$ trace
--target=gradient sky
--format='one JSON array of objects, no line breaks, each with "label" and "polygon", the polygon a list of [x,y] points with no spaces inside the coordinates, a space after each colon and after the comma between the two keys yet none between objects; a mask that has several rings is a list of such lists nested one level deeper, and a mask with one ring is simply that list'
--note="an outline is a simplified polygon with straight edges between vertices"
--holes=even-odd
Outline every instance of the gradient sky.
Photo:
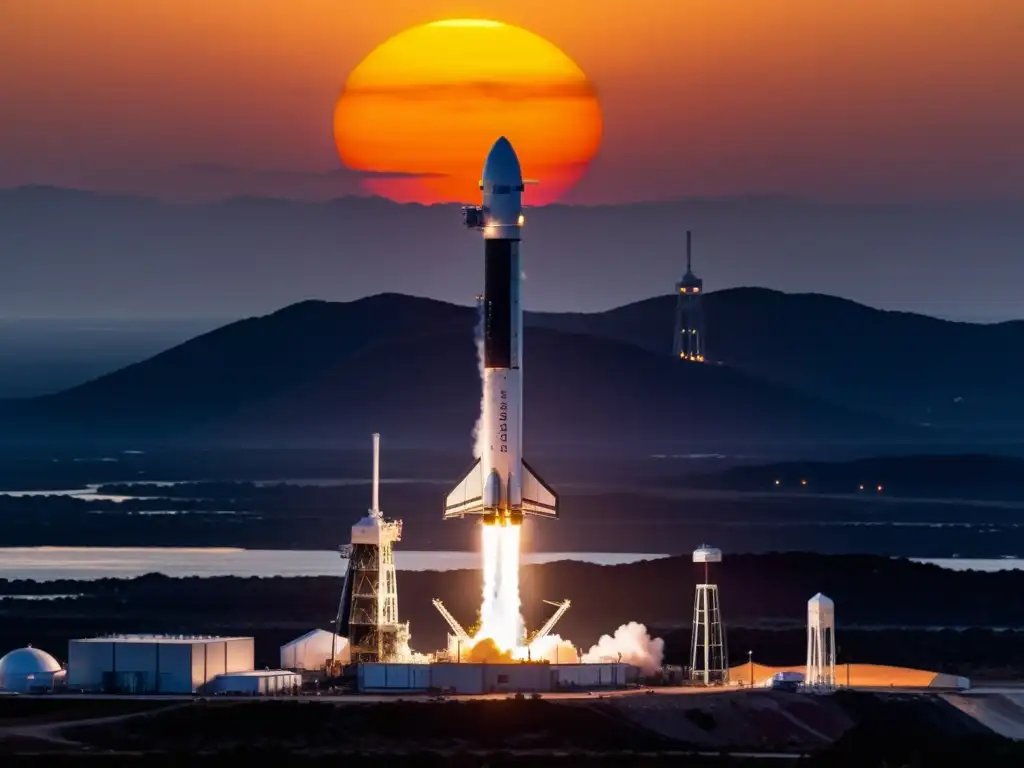
[{"label": "gradient sky", "polygon": [[321,198],[358,191],[361,175],[341,169],[332,135],[333,109],[347,75],[375,46],[410,26],[451,17],[497,18],[540,34],[570,55],[593,81],[604,107],[604,142],[592,169],[568,199],[591,203],[718,195],[780,194],[825,200],[1024,200],[1024,97],[1024,1],[1014,0],[516,0],[495,16],[493,3],[439,0],[5,0],[0,5],[0,186],[46,183],[191,200],[245,193]]}]

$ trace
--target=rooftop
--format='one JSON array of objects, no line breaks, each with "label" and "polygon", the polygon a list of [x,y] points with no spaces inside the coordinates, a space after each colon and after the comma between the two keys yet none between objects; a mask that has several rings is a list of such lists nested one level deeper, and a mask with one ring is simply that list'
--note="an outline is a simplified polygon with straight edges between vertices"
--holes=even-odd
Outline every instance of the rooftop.
[{"label": "rooftop", "polygon": [[72,642],[85,643],[107,643],[111,642],[124,643],[142,643],[183,644],[210,643],[228,641],[253,640],[249,637],[224,637],[204,635],[177,635],[155,634],[118,634],[100,637],[77,639]]},{"label": "rooftop", "polygon": [[217,675],[217,679],[237,677],[255,677],[259,678],[285,676],[283,675],[295,676],[300,673],[287,670],[249,670],[251,671],[234,672]]}]

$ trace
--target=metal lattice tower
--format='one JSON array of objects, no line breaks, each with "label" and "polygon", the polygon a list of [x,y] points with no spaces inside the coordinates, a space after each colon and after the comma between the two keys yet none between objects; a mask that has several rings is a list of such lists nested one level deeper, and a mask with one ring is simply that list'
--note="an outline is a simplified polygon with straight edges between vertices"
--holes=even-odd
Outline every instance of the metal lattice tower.
[{"label": "metal lattice tower", "polygon": [[722,562],[721,550],[703,545],[693,552],[693,562],[703,564],[704,582],[696,585],[691,650],[691,679],[702,681],[706,686],[715,683],[727,684],[729,675],[728,656],[724,626],[722,625],[718,585],[709,583],[709,564]]},{"label": "metal lattice tower", "polygon": [[833,601],[820,593],[818,593],[808,601],[807,660],[805,678],[805,685],[809,687],[831,689],[836,686],[835,605]]},{"label": "metal lattice tower", "polygon": [[349,640],[352,663],[389,661],[407,651],[408,627],[398,623],[397,577],[394,561],[393,544],[401,539],[402,521],[385,521],[379,506],[379,433],[373,435],[373,462],[372,507],[367,515],[352,527],[350,544],[341,548],[342,557],[347,557],[348,565],[337,620],[337,634],[346,636]]},{"label": "metal lattice tower", "polygon": [[683,277],[676,285],[677,302],[675,328],[674,353],[677,358],[695,362],[704,362],[705,356],[704,321],[702,304],[703,288],[703,281],[692,273],[691,233],[688,229],[686,233],[686,271]]}]

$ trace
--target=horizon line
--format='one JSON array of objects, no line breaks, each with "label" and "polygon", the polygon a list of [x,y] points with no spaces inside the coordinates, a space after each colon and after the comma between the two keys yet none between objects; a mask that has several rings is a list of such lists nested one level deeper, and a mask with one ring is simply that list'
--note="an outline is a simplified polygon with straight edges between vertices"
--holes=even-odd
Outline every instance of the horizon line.
[{"label": "horizon line", "polygon": [[[998,198],[990,199],[874,201],[862,200],[824,200],[781,193],[737,193],[726,195],[698,195],[664,198],[649,198],[617,202],[588,203],[584,202],[555,202],[542,205],[524,205],[524,208],[547,208],[601,209],[652,206],[735,204],[758,202],[808,207],[851,208],[947,208],[951,206],[975,207],[994,206],[1024,207],[1024,200]],[[259,202],[319,206],[351,202],[422,208],[454,207],[475,203],[472,201],[448,201],[429,203],[395,201],[381,195],[367,194],[348,194],[322,198],[292,197],[276,195],[238,194],[200,200],[168,199],[152,193],[107,191],[84,187],[42,183],[29,183],[10,186],[0,186],[0,195],[23,192],[54,192],[93,196],[108,199],[124,199],[150,202],[173,207],[197,207],[249,202]]]}]

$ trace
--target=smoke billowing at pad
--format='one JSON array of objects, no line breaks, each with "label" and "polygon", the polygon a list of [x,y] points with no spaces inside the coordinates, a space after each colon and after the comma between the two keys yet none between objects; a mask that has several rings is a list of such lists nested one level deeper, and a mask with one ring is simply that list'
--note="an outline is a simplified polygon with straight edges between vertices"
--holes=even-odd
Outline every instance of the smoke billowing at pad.
[{"label": "smoke billowing at pad", "polygon": [[612,635],[605,635],[582,656],[572,642],[555,634],[550,634],[528,641],[521,610],[519,586],[520,526],[481,526],[483,566],[483,588],[480,629],[467,645],[459,650],[462,660],[474,662],[495,662],[520,660],[547,661],[551,663],[596,663],[619,662],[634,665],[646,674],[653,674],[662,664],[664,643],[660,638],[652,639],[643,623],[632,622],[618,627]]},{"label": "smoke billowing at pad", "polygon": [[610,661],[620,661],[637,667],[647,674],[651,674],[661,667],[663,658],[664,642],[661,638],[651,638],[645,626],[634,621],[619,627],[612,636],[604,635],[582,658],[583,663],[596,663]]}]

